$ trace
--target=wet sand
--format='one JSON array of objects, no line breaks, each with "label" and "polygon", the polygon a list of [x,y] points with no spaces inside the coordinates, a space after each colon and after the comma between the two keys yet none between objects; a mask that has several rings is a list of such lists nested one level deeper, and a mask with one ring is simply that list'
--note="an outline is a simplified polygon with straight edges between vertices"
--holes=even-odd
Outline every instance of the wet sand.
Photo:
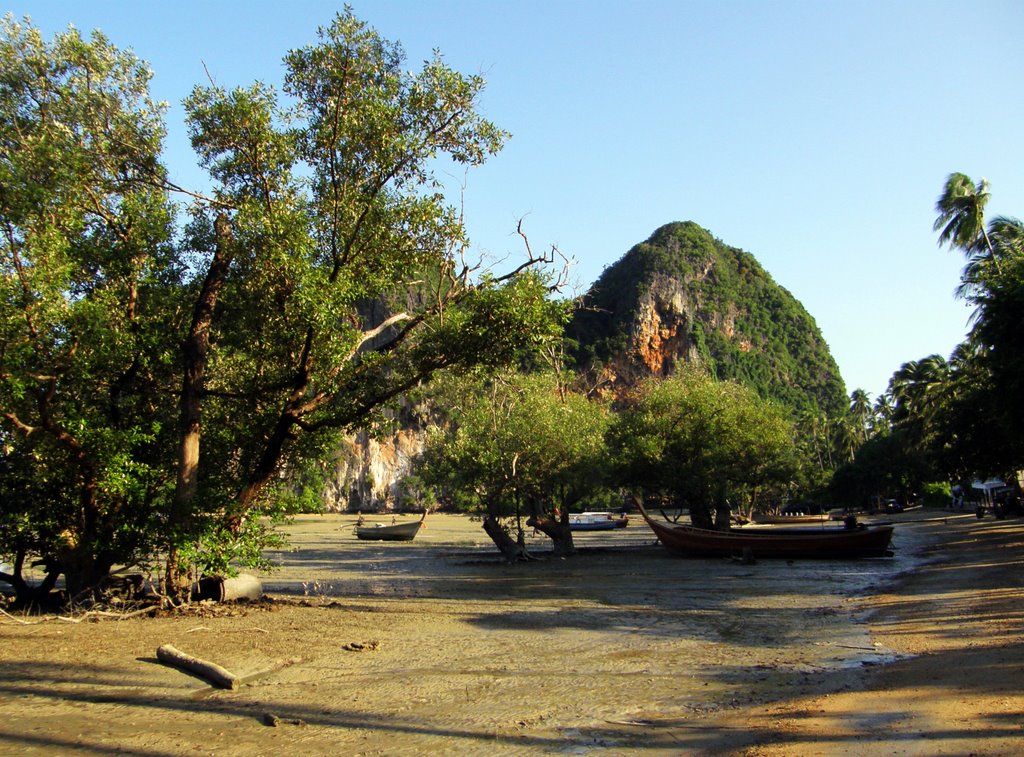
[{"label": "wet sand", "polygon": [[[894,559],[839,562],[690,560],[669,555],[640,521],[621,531],[577,535],[581,555],[558,561],[543,556],[544,539],[535,539],[538,561],[512,566],[502,563],[478,524],[463,516],[432,515],[414,543],[360,542],[353,537],[354,516],[302,516],[289,528],[293,549],[272,555],[283,567],[262,579],[272,602],[212,608],[204,614],[89,622],[0,617],[0,754],[536,754],[601,752],[612,754],[1005,754],[1024,751],[1022,700],[1015,690],[1020,677],[1020,523],[932,513],[898,515]],[[249,677],[237,691],[213,690],[196,678],[156,662],[155,649],[165,643]],[[964,698],[986,710],[984,719],[972,720]],[[938,705],[956,707],[955,716],[931,711]]]}]

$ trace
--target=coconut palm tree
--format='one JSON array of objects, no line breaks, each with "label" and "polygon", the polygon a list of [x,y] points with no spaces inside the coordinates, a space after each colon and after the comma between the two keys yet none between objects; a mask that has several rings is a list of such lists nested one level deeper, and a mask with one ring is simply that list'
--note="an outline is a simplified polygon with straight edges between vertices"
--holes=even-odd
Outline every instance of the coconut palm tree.
[{"label": "coconut palm tree", "polygon": [[941,409],[945,390],[949,387],[950,366],[943,357],[935,353],[918,361],[909,361],[893,374],[890,384],[890,392],[895,401],[895,412],[894,417],[897,425],[910,429],[920,436],[929,428]]},{"label": "coconut palm tree", "polygon": [[[995,263],[994,271],[998,274],[1002,273],[1008,260],[1024,257],[1024,223],[1018,219],[1004,216],[995,217],[988,225],[987,237],[979,237],[969,252],[961,277],[961,282],[956,291],[957,297],[979,304],[984,302],[991,283],[985,281],[985,273],[990,261]],[[988,251],[988,244],[991,244],[992,255]],[[973,317],[978,318],[977,312]]]},{"label": "coconut palm tree", "polygon": [[975,185],[969,177],[961,173],[951,173],[947,179],[943,192],[936,202],[935,208],[938,216],[933,226],[934,231],[939,231],[939,245],[948,244],[966,251],[971,249],[981,236],[992,255],[992,246],[985,229],[984,210],[989,198],[989,186],[987,180],[983,178]]},{"label": "coconut palm tree", "polygon": [[856,389],[851,393],[850,398],[849,414],[851,418],[855,440],[858,446],[867,440],[868,431],[872,424],[874,414],[868,393],[862,389]]},{"label": "coconut palm tree", "polygon": [[871,430],[874,437],[891,431],[895,410],[893,397],[887,392],[880,395],[876,400],[873,409],[873,420]]},{"label": "coconut palm tree", "polygon": [[980,357],[984,354],[984,350],[981,345],[971,340],[968,340],[956,346],[951,355],[948,362],[949,368],[952,374],[960,374],[972,369],[976,366]]},{"label": "coconut palm tree", "polygon": [[998,216],[989,223],[988,234],[997,258],[1008,258],[1012,256],[1024,256],[1024,223],[1019,219],[1006,216]]}]

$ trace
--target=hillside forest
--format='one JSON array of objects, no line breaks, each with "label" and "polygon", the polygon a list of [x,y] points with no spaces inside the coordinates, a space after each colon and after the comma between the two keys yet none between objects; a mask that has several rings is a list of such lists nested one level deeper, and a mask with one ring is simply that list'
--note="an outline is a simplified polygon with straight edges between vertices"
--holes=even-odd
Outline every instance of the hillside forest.
[{"label": "hillside forest", "polygon": [[419,453],[394,486],[392,505],[409,509],[446,508],[474,513],[507,560],[527,559],[525,528],[546,534],[556,555],[573,554],[569,512],[624,508],[637,498],[684,510],[698,526],[726,528],[732,516],[809,500],[858,509],[878,498],[947,500],[951,486],[994,475],[1011,480],[1024,465],[1021,323],[1024,315],[1024,227],[1016,218],[985,218],[989,186],[954,172],[936,201],[936,239],[965,257],[958,295],[974,307],[971,333],[951,356],[921,356],[898,367],[882,397],[847,390],[812,316],[746,252],[726,245],[695,223],[669,223],[627,252],[579,299],[565,294],[566,262],[554,246],[537,254],[521,226],[522,255],[501,270],[474,257],[459,209],[439,191],[435,173],[443,161],[478,166],[500,150],[509,135],[478,112],[484,79],[452,70],[439,55],[411,72],[401,48],[346,11],[319,31],[316,43],[285,55],[284,87],[197,85],[184,105],[196,162],[209,174],[210,190],[175,186],[161,160],[165,107],[150,100],[146,64],[96,31],[88,39],[72,28],[47,40],[29,23],[6,17],[0,26],[0,577],[21,604],[96,601],[126,568],[150,574],[167,603],[183,603],[196,576],[263,564],[263,550],[280,542],[276,527],[292,512],[318,510],[338,445],[352,432],[385,439],[400,427],[420,439]]}]

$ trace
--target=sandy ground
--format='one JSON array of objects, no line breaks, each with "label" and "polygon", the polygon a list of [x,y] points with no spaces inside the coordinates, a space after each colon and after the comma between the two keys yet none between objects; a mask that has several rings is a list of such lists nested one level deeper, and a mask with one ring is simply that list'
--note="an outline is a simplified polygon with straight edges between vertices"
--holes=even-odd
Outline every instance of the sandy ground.
[{"label": "sandy ground", "polygon": [[[478,524],[464,517],[435,515],[412,544],[356,541],[350,516],[303,516],[290,528],[293,550],[275,555],[284,567],[262,579],[272,601],[170,617],[80,620],[0,615],[0,754],[264,755],[521,754],[951,754],[1024,754],[1024,711],[1020,592],[1024,523],[931,513],[896,515],[895,559],[852,562],[762,561],[755,564],[672,558],[639,522],[613,534],[581,534],[578,557],[511,566],[499,562]],[[167,643],[246,678],[237,690],[220,690],[156,660],[156,648]]]}]

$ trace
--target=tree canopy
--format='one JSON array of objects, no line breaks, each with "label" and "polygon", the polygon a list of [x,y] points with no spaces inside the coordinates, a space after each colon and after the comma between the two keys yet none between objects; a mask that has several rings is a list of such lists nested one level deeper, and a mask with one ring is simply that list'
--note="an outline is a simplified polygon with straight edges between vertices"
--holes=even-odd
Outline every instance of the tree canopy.
[{"label": "tree canopy", "polygon": [[687,368],[672,378],[645,384],[627,408],[617,416],[609,434],[618,484],[689,509],[694,525],[727,527],[732,507],[750,510],[760,496],[778,496],[787,491],[797,475],[798,465],[793,426],[777,406],[735,382],[718,382],[695,368]]},{"label": "tree canopy", "polygon": [[525,521],[554,539],[556,552],[567,553],[573,550],[567,519],[570,511],[605,494],[607,464],[604,437],[609,420],[608,407],[567,388],[553,372],[528,374],[508,372],[452,388],[444,400],[445,416],[428,443],[423,462],[424,477],[436,487],[445,501],[485,517],[485,528],[509,559],[525,556],[525,548],[505,535],[511,532],[521,537]]},{"label": "tree canopy", "polygon": [[175,193],[159,161],[163,112],[148,99],[148,70],[132,53],[115,50],[99,32],[86,41],[73,28],[47,43],[31,25],[4,20],[0,51],[4,74],[0,94],[0,222],[1,228],[0,394],[5,476],[5,507],[18,515],[0,535],[0,551],[22,560],[32,553],[46,562],[49,582],[62,573],[72,594],[97,588],[114,564],[132,564],[159,551],[168,553],[166,589],[181,596],[191,570],[226,569],[233,560],[256,559],[283,475],[329,443],[337,429],[359,426],[389,401],[441,369],[482,364],[498,366],[560,336],[564,307],[549,297],[558,282],[546,271],[550,258],[529,253],[510,272],[487,271],[471,260],[460,211],[445,200],[433,173],[440,157],[475,166],[500,149],[507,135],[476,112],[483,78],[461,75],[436,56],[416,72],[407,71],[402,50],[346,11],[319,32],[319,42],[286,55],[283,92],[260,83],[233,89],[199,85],[185,103],[193,148],[214,183],[209,198],[192,192],[185,225],[175,223]]}]

